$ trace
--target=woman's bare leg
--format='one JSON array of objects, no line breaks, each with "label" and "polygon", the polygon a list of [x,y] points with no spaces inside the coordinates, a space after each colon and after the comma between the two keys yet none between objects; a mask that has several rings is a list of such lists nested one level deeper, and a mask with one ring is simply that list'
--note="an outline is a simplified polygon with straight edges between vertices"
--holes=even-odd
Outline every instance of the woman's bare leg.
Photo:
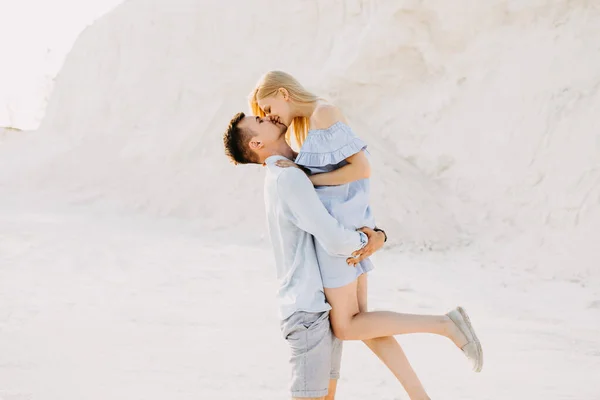
[{"label": "woman's bare leg", "polygon": [[[409,362],[404,352],[396,339],[392,336],[384,337],[365,340],[363,341],[369,348],[386,366],[395,376],[402,385],[408,394],[411,400],[430,400],[423,386]],[[358,278],[357,289],[357,293],[359,312],[368,312],[368,295],[367,274],[363,274]]]},{"label": "woman's bare leg", "polygon": [[333,332],[340,340],[365,340],[395,335],[415,333],[426,333],[435,334],[446,337],[453,341],[457,347],[461,348],[468,343],[467,339],[447,315],[428,315],[406,314],[388,311],[359,312],[357,301],[357,280],[345,286],[338,288],[325,288],[325,294],[331,306],[330,317]]}]

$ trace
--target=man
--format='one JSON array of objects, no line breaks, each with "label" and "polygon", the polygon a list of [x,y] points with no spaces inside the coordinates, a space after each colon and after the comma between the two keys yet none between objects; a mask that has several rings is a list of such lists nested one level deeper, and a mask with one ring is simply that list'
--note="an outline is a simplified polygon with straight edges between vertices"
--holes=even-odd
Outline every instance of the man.
[{"label": "man", "polygon": [[[286,125],[257,117],[247,117],[240,112],[232,120],[224,136],[226,155],[236,164],[256,163],[266,165],[265,188],[265,200],[269,231],[274,250],[279,284],[278,299],[283,333],[292,351],[292,396],[296,398],[333,399],[341,356],[341,343],[333,337],[329,322],[330,305],[326,302],[313,239],[317,240],[327,252],[335,256],[348,257],[349,263],[359,262],[381,248],[385,239],[385,232],[362,227],[359,231],[348,230],[331,216],[320,201],[312,184],[302,170],[295,168],[281,169],[274,164],[280,159],[294,159],[294,153],[285,140]],[[362,340],[384,363],[403,385],[412,399],[430,399],[393,335],[420,333],[436,334],[450,339],[466,356],[475,372],[480,372],[483,364],[483,351],[466,311],[461,306],[443,315],[404,314],[388,311],[361,311],[353,316],[351,321],[358,329],[352,334],[345,335],[346,340]]]},{"label": "man", "polygon": [[385,240],[385,233],[367,228],[356,231],[346,229],[329,214],[319,199],[312,184],[304,172],[296,168],[279,168],[273,164],[280,159],[294,159],[294,153],[285,140],[286,126],[280,123],[239,113],[232,119],[224,137],[225,154],[236,164],[256,163],[266,165],[265,188],[265,201],[269,232],[274,251],[279,289],[277,295],[282,332],[291,349],[292,382],[291,387],[292,398],[334,399],[341,358],[342,343],[333,336],[329,321],[330,306],[325,299],[313,238],[317,239],[330,254],[352,258],[353,252],[359,262],[382,247]]}]

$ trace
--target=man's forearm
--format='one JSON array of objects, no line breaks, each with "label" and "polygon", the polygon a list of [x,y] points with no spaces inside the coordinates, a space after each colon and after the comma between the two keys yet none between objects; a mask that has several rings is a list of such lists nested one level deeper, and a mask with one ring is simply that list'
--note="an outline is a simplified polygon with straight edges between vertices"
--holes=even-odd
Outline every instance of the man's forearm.
[{"label": "man's forearm", "polygon": [[383,233],[384,237],[384,242],[387,242],[388,238],[387,233],[382,229],[376,226],[375,226],[373,230],[377,232],[379,232]]},{"label": "man's forearm", "polygon": [[343,235],[335,234],[332,236],[317,230],[316,229],[315,233],[311,233],[329,254],[342,257],[350,257],[354,251],[361,249],[368,243],[368,238],[361,232],[347,230]]},{"label": "man's forearm", "polygon": [[360,249],[366,245],[368,239],[364,233],[347,229],[330,215],[317,195],[310,181],[301,171],[295,169],[289,172],[286,180],[280,182],[282,186],[280,191],[295,219],[295,224],[301,229],[313,235],[321,244],[327,252],[335,256],[348,257],[355,251]]}]

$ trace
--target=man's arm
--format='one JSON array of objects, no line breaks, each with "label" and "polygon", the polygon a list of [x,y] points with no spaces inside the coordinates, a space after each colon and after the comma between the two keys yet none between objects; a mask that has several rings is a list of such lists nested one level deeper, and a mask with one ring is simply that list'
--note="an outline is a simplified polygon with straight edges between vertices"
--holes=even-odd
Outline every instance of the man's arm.
[{"label": "man's arm", "polygon": [[347,263],[354,266],[363,260],[371,256],[375,252],[381,248],[387,240],[387,236],[385,232],[381,229],[376,227],[372,229],[365,227],[358,229],[366,234],[368,238],[368,242],[366,246],[356,251],[352,255],[353,257],[347,259]]},{"label": "man's arm", "polygon": [[365,246],[368,241],[367,236],[363,233],[345,228],[333,217],[328,212],[318,197],[312,184],[304,172],[296,168],[288,168],[280,174],[277,184],[278,194],[293,216],[293,223],[303,230],[313,235],[321,244],[328,253],[337,256],[348,257],[355,251]]}]

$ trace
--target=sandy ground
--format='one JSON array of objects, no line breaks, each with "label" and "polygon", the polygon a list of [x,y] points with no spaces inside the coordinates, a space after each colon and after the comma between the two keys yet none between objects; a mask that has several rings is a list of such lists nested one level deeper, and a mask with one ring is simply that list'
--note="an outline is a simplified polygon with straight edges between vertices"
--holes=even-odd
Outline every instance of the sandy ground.
[{"label": "sandy ground", "polygon": [[[3,192],[0,213],[0,399],[36,399],[280,399],[287,398],[286,343],[281,339],[275,314],[272,256],[268,247],[247,247],[215,241],[206,233],[184,221],[107,213],[98,208],[57,205],[32,208],[25,199],[10,199]],[[370,277],[370,306],[376,309],[388,308],[406,312],[440,313],[457,304],[463,304],[471,313],[485,348],[485,368],[480,375],[471,372],[459,351],[446,340],[431,336],[403,336],[400,340],[433,398],[490,399],[600,399],[597,381],[600,368],[600,296],[597,289],[567,282],[541,281],[534,276],[484,268],[468,254],[413,255],[386,251],[377,256],[377,269]],[[338,399],[407,399],[401,387],[361,342],[346,342]]]}]

